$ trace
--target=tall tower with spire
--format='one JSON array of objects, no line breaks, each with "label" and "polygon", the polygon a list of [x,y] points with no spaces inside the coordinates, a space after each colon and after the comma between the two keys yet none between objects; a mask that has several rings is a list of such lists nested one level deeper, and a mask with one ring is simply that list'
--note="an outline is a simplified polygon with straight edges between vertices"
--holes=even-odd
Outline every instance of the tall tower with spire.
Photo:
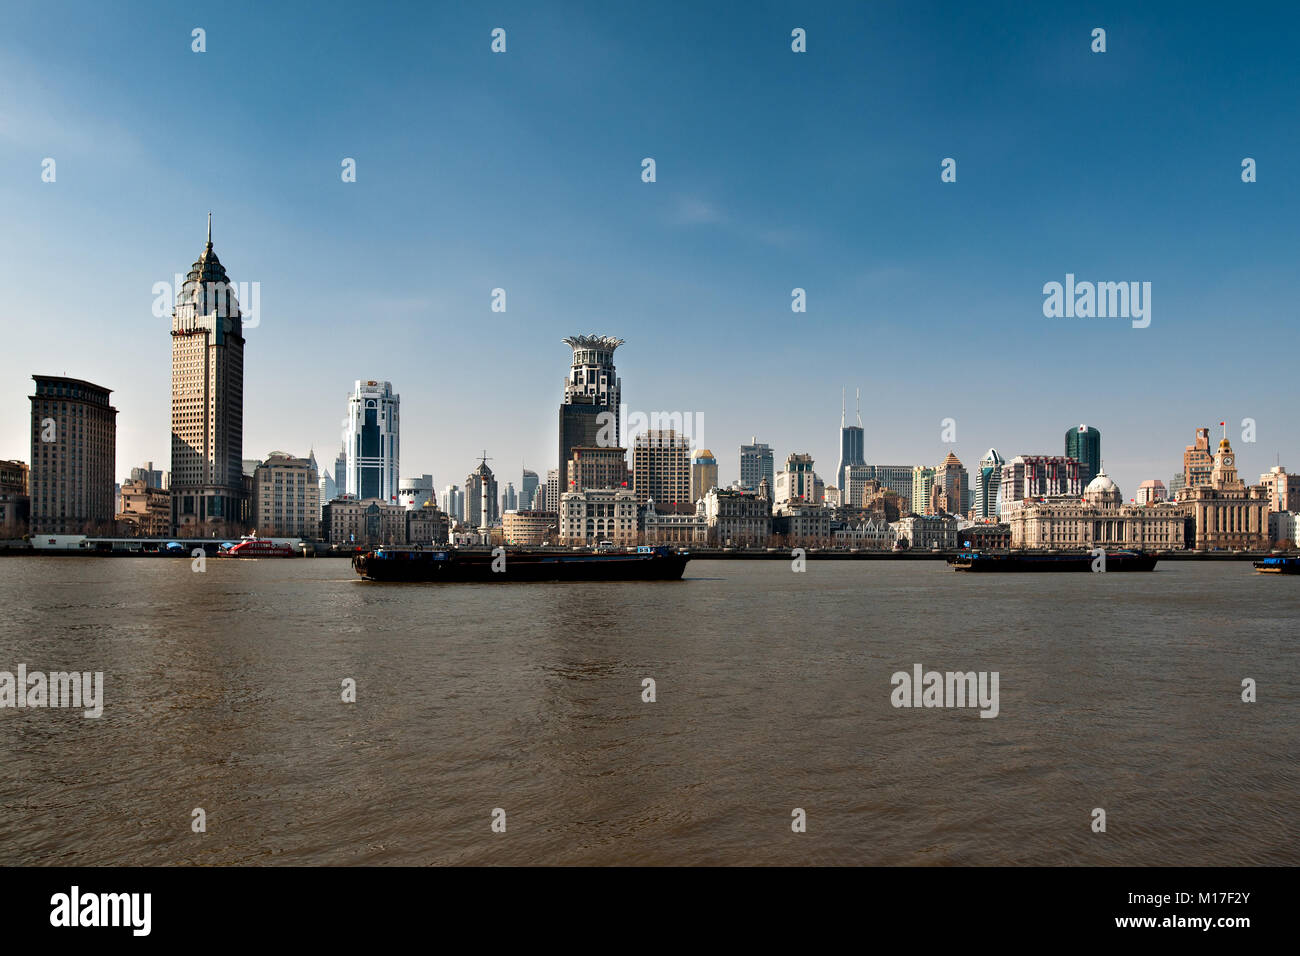
[{"label": "tall tower with spire", "polygon": [[856,393],[857,408],[856,412],[857,424],[852,426],[846,424],[846,391],[842,389],[842,413],[841,417],[840,456],[836,474],[837,488],[843,493],[845,486],[846,467],[857,465],[865,465],[864,454],[864,432],[861,421],[860,410],[860,389]]},{"label": "tall tower with spire", "polygon": [[172,522],[177,536],[233,537],[245,530],[246,512],[242,459],[242,431],[244,344],[242,314],[231,281],[214,251],[209,213],[205,248],[184,281],[174,308],[172,321],[171,450]]}]

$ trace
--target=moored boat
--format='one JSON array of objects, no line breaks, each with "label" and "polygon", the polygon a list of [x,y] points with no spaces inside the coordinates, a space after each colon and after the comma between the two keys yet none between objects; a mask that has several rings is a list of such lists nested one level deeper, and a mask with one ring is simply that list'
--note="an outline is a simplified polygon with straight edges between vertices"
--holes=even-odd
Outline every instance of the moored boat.
[{"label": "moored boat", "polygon": [[995,553],[975,551],[963,551],[947,560],[956,571],[993,572],[1090,572],[1094,570],[1107,572],[1122,571],[1152,571],[1157,563],[1157,556],[1137,551],[1118,550],[1104,552],[1104,563],[1099,561],[1101,556],[1088,552],[1040,552],[1018,551]]},{"label": "moored boat", "polygon": [[455,549],[423,550],[381,548],[353,556],[353,567],[363,579],[385,582],[439,582],[456,583],[479,582],[643,580],[678,580],[682,576],[690,554],[664,546],[643,547],[633,552],[568,552],[548,550],[500,549],[493,551],[468,551]]},{"label": "moored boat", "polygon": [[259,538],[255,535],[242,537],[239,542],[228,548],[224,547],[218,552],[219,556],[246,558],[279,557],[293,557],[297,554],[289,544],[264,538]]},{"label": "moored boat", "polygon": [[1300,557],[1292,556],[1269,556],[1253,562],[1255,570],[1262,573],[1291,574],[1300,574]]}]

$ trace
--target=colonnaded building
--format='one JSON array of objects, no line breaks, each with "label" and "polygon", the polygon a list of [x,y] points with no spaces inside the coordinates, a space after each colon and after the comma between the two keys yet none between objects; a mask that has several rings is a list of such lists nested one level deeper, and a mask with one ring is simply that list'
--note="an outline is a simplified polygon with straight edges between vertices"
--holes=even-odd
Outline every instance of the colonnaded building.
[{"label": "colonnaded building", "polygon": [[1225,434],[1215,454],[1207,482],[1189,485],[1178,492],[1178,502],[1195,521],[1195,539],[1190,545],[1199,549],[1266,549],[1269,544],[1269,489],[1262,485],[1248,486],[1239,478],[1231,445]]},{"label": "colonnaded building", "polygon": [[1180,549],[1185,546],[1186,509],[1177,505],[1126,506],[1119,488],[1103,469],[1085,488],[1082,498],[1060,497],[1038,501],[1028,500],[1004,513],[1004,521],[1009,524],[1012,549],[1090,549],[1095,547],[1155,550]]}]

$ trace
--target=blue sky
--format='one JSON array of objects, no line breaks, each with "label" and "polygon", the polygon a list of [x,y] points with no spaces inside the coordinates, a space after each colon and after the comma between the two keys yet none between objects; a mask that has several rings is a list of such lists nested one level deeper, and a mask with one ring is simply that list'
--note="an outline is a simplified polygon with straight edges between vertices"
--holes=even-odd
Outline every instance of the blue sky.
[{"label": "blue sky", "polygon": [[[280,449],[332,462],[353,379],[390,379],[402,396],[402,472],[460,484],[484,447],[503,481],[555,466],[556,409],[569,356],[562,336],[592,332],[624,337],[617,362],[630,410],[699,412],[725,482],[738,476],[737,445],[756,434],[777,452],[810,451],[825,478],[837,463],[840,388],[861,386],[868,462],[937,464],[951,448],[971,468],[983,452],[1061,454],[1065,429],[1084,421],[1102,430],[1104,461],[1128,496],[1142,478],[1170,479],[1196,426],[1229,421],[1243,474],[1252,479],[1275,461],[1299,469],[1295,362],[1300,145],[1296,116],[1298,13],[1284,4],[1256,6],[1248,16],[1207,4],[940,4],[879,2],[846,4],[380,4],[11,4],[0,43],[0,285],[4,290],[0,456],[27,460],[31,373],[69,374],[112,387],[118,414],[118,470],[169,459],[169,320],[152,317],[153,284],[186,271],[202,249],[207,211],[213,211],[214,247],[234,280],[261,283],[261,319],[246,335],[245,457]],[[1042,285],[1070,274],[1093,281],[1150,281],[1152,325],[1135,330],[1126,319],[1044,318]],[[807,289],[808,312],[791,313],[791,288]],[[507,30],[507,53],[489,52],[492,28]],[[1256,419],[1257,443],[1240,443],[1240,420]],[[1107,53],[1091,53],[1091,29],[1107,29]],[[792,28],[806,29],[808,53],[790,52]],[[1258,182],[1241,182],[1242,157],[1258,161]],[[357,159],[357,183],[340,181],[342,158]],[[942,158],[957,160],[957,183],[940,182]],[[941,442],[941,420],[956,419],[956,446]],[[657,183],[640,181],[645,156],[657,160]],[[192,28],[205,28],[207,53],[191,52]],[[43,158],[57,160],[57,182],[41,182]],[[507,291],[507,312],[489,310],[495,287]]]}]

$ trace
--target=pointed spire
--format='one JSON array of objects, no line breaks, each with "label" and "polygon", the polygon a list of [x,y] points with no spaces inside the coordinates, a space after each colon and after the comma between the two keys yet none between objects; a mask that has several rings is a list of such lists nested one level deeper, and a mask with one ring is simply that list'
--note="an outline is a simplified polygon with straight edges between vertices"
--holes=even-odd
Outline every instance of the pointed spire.
[{"label": "pointed spire", "polygon": [[860,410],[860,387],[855,389],[855,411],[858,427],[862,426]]},{"label": "pointed spire", "polygon": [[841,427],[845,427],[846,415],[846,389],[842,387],[842,404]]},{"label": "pointed spire", "polygon": [[209,210],[207,225],[207,237],[206,244],[210,249],[212,245],[212,232],[211,228],[212,218],[212,214]]}]

